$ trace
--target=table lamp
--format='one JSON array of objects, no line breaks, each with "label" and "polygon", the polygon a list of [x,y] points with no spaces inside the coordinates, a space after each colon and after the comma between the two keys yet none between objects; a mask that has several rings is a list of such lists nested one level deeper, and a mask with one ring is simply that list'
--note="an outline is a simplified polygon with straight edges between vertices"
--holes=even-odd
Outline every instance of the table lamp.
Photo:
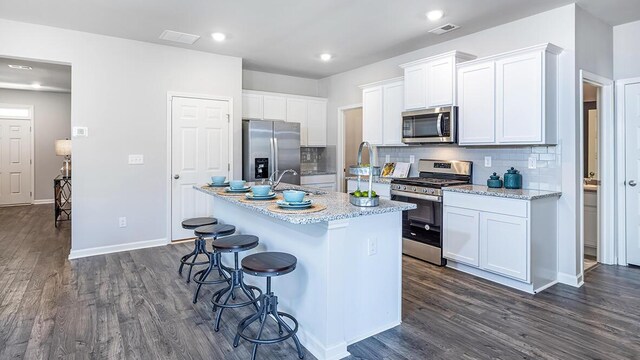
[{"label": "table lamp", "polygon": [[71,177],[71,154],[72,142],[68,138],[64,140],[55,140],[55,151],[57,156],[64,156],[64,161],[63,166],[60,170],[62,175],[65,177]]}]

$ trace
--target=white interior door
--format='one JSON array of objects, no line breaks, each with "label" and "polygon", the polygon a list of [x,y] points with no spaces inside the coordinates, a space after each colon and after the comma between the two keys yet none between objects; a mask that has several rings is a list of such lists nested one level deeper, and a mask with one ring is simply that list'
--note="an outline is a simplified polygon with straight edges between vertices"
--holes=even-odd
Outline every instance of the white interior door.
[{"label": "white interior door", "polygon": [[172,157],[171,161],[172,175],[172,210],[171,214],[172,228],[172,240],[176,240],[193,237],[193,231],[182,230],[181,223],[183,219],[195,217],[209,216],[213,213],[211,197],[193,189],[193,185],[200,185],[210,182],[210,176],[229,176],[229,101],[173,97],[172,102]]},{"label": "white interior door", "polygon": [[31,125],[30,120],[0,119],[0,205],[31,204],[32,183],[31,164]]},{"label": "white interior door", "polygon": [[626,85],[624,91],[624,114],[626,122],[626,223],[627,261],[629,264],[640,265],[640,208],[639,204],[640,200],[640,186],[636,186],[640,179],[640,83]]}]

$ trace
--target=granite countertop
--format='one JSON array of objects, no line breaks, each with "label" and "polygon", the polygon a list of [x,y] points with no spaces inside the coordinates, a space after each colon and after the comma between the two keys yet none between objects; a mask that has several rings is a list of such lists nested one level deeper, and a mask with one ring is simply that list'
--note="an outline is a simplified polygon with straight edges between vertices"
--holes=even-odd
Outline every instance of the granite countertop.
[{"label": "granite countertop", "polygon": [[[386,184],[390,184],[392,180],[392,178],[380,177],[374,177],[373,179],[373,183]],[[347,180],[357,180],[357,176],[348,176],[344,178]],[[368,182],[370,178],[362,176],[364,177],[361,177],[361,182]]]},{"label": "granite countertop", "polygon": [[312,199],[315,203],[326,205],[328,209],[314,213],[294,215],[271,212],[266,208],[274,202],[264,202],[258,201],[249,203],[238,201],[242,197],[236,196],[225,196],[216,193],[221,189],[207,186],[194,186],[195,189],[202,192],[237,205],[283,221],[295,224],[311,224],[378,214],[396,212],[415,209],[415,204],[393,201],[384,199],[380,199],[380,205],[376,207],[358,207],[349,203],[349,194],[318,190],[311,187],[303,187],[284,183],[277,187],[277,191],[288,189],[299,189],[309,191],[307,198]]},{"label": "granite countertop", "polygon": [[336,171],[311,171],[307,172],[301,172],[300,176],[307,176],[324,175],[335,175],[336,173]]},{"label": "granite countertop", "polygon": [[553,191],[531,190],[521,189],[489,188],[484,185],[459,185],[457,186],[453,186],[442,188],[443,191],[463,193],[482,195],[489,196],[508,198],[526,200],[532,200],[549,197],[558,197],[562,195],[562,192]]}]

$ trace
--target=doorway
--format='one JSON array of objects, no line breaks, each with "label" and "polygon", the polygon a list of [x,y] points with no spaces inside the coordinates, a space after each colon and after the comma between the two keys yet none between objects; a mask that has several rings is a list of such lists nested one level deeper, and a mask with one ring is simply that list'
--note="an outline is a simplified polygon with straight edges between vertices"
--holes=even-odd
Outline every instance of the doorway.
[{"label": "doorway", "polygon": [[5,155],[0,157],[0,206],[11,206],[32,204],[33,200],[34,174],[33,165],[33,106],[27,105],[0,104],[0,153]]},{"label": "doorway", "polygon": [[579,169],[581,177],[576,185],[578,187],[580,231],[580,278],[584,280],[584,272],[593,268],[599,263],[608,264],[616,264],[615,229],[615,145],[613,95],[613,81],[609,79],[581,70],[580,75],[580,97],[581,110],[579,114],[579,127],[581,136],[579,138],[580,154]]},{"label": "doorway", "polygon": [[228,180],[232,170],[230,159],[232,151],[231,99],[220,97],[211,97],[180,95],[169,94],[169,101],[169,152],[170,199],[169,232],[171,241],[175,241],[193,238],[193,232],[182,228],[181,223],[184,219],[198,217],[209,216],[213,215],[213,202],[211,197],[194,189],[194,186],[210,183],[213,176],[225,176]]},{"label": "doorway", "polygon": [[[347,106],[339,109],[338,134],[339,132],[337,150],[337,162],[339,191],[345,192],[347,189],[347,177],[350,175],[346,172],[349,166],[356,165],[359,145],[361,144],[363,137],[363,111],[361,103],[355,105]],[[363,159],[369,159],[368,148],[363,150]]]}]

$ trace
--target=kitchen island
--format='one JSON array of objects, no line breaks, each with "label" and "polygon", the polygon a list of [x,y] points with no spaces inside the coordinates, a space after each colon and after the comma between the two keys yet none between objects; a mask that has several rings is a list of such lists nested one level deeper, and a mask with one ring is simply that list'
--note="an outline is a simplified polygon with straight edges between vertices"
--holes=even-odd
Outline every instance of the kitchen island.
[{"label": "kitchen island", "polygon": [[[347,194],[331,192],[314,191],[307,197],[327,209],[318,212],[292,215],[273,212],[267,208],[275,202],[259,201],[245,202],[243,196],[220,195],[220,188],[196,187],[196,189],[212,196],[213,214],[220,222],[235,225],[238,233],[257,235],[260,239],[260,246],[240,256],[262,251],[280,251],[287,252],[297,257],[298,263],[296,270],[289,274],[273,279],[274,292],[279,296],[279,310],[292,314],[300,322],[299,337],[303,345],[318,359],[340,359],[349,355],[346,346],[401,324],[402,266],[401,212],[415,208],[413,204],[384,200],[380,200],[380,206],[372,208],[361,208],[351,205]],[[245,282],[264,288],[264,279],[245,276]],[[279,188],[295,188],[295,185],[281,184]],[[223,255],[223,263],[231,260]]]}]

